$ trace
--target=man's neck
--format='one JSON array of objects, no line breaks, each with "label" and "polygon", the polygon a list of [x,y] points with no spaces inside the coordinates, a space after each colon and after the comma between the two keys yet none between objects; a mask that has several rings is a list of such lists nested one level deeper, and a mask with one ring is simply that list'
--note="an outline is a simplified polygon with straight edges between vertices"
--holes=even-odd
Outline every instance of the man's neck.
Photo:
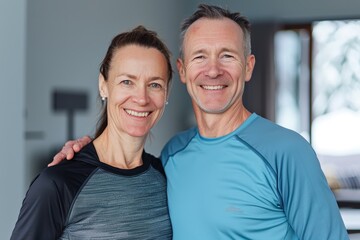
[{"label": "man's neck", "polygon": [[200,135],[204,137],[213,138],[224,136],[232,132],[238,128],[251,114],[247,109],[244,108],[239,111],[235,113],[228,111],[223,113],[215,114],[209,113],[205,113],[201,111],[195,111],[195,114]]}]

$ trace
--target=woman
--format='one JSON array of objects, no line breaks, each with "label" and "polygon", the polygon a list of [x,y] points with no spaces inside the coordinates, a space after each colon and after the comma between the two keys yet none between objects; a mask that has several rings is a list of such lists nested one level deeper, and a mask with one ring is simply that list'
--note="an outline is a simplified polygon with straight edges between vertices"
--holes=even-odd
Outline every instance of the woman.
[{"label": "woman", "polygon": [[166,103],[172,72],[169,50],[155,33],[140,26],[131,31],[119,34],[112,41],[100,68],[99,83],[99,92],[104,103],[102,115],[93,141],[75,155],[74,161],[66,161],[56,166],[44,169],[32,183],[26,195],[11,239],[45,239],[171,239],[172,233],[167,207],[166,190],[166,180],[160,160],[145,152],[144,146],[148,133],[161,117]]}]

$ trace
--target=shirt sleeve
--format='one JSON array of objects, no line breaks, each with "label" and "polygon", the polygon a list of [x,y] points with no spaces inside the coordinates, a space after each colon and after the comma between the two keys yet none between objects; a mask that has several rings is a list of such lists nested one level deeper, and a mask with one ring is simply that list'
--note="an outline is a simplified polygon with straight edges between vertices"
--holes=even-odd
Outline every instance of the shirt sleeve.
[{"label": "shirt sleeve", "polygon": [[61,195],[56,183],[47,172],[43,172],[38,176],[37,176],[30,186],[23,201],[19,216],[14,229],[12,233],[11,240],[20,240],[24,239],[29,240],[43,240],[58,239],[62,233],[66,216],[64,212]]},{"label": "shirt sleeve", "polygon": [[309,144],[305,140],[301,140],[293,142],[286,147],[290,148],[279,158],[284,158],[281,162],[281,166],[278,170],[278,178],[279,188],[282,198],[284,210],[290,224],[300,239],[331,239],[336,240],[349,239],[348,235],[343,222],[334,196],[328,185],[325,177],[321,169],[320,164],[315,153]]}]

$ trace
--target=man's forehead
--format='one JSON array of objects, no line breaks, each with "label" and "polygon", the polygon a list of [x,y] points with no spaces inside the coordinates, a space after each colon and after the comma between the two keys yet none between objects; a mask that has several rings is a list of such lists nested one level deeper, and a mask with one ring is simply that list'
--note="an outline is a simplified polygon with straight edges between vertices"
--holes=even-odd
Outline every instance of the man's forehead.
[{"label": "man's forehead", "polygon": [[243,37],[243,32],[241,28],[237,23],[230,19],[226,18],[217,19],[201,18],[196,21],[190,25],[184,36],[184,40],[196,38],[215,38],[220,39],[225,34],[234,38]]},{"label": "man's forehead", "polygon": [[243,36],[242,30],[239,25],[233,21],[229,19],[225,18],[221,19],[213,19],[203,18],[194,22],[189,28],[184,37],[184,50],[199,51],[206,48],[210,47],[217,48],[236,48],[242,46]]},{"label": "man's forehead", "polygon": [[215,29],[217,28],[222,29],[231,28],[236,29],[241,31],[241,27],[234,21],[230,19],[225,17],[221,18],[206,18],[204,17],[197,20],[190,25],[186,33],[190,32],[205,31],[208,29]]}]

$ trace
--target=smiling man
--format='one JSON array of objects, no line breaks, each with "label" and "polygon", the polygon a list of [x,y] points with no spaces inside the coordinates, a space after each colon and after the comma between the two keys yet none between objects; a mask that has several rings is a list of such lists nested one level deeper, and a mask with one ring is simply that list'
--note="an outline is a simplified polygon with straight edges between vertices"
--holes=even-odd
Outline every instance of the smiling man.
[{"label": "smiling man", "polygon": [[255,63],[255,57],[251,54],[249,22],[237,13],[232,13],[216,6],[200,5],[198,11],[183,22],[182,29],[183,42],[181,54],[177,64],[181,80],[185,84],[191,97],[197,123],[197,127],[176,135],[165,147],[161,157],[167,177],[168,200],[174,240],[193,239],[273,239],[348,239],[347,233],[341,218],[336,202],[323,174],[315,153],[309,144],[298,134],[275,124],[247,110],[242,101],[245,83],[250,80]]}]

